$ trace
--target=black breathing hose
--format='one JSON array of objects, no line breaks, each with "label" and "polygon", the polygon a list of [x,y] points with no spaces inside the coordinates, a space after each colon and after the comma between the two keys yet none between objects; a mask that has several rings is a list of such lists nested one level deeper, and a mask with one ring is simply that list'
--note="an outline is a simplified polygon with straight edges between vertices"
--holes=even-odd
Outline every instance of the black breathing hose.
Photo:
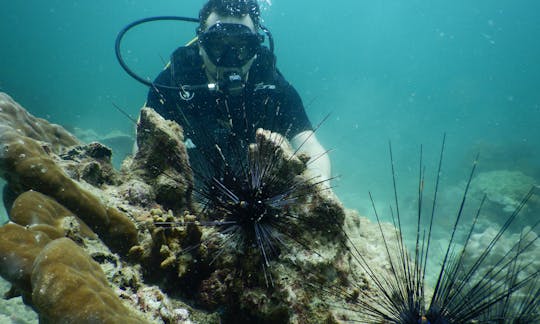
[{"label": "black breathing hose", "polygon": [[261,30],[268,36],[269,48],[272,54],[274,53],[274,42],[273,37],[271,33],[265,26],[261,25],[260,26]]},{"label": "black breathing hose", "polygon": [[126,63],[122,57],[120,48],[122,39],[129,30],[138,25],[149,22],[156,21],[181,21],[199,23],[199,19],[195,18],[175,16],[158,16],[154,17],[150,17],[137,20],[127,25],[119,32],[115,42],[115,53],[118,61],[122,68],[132,77],[136,80],[145,85],[151,87],[156,87],[170,89],[180,89],[177,87],[156,84],[141,77],[131,70]]},{"label": "black breathing hose", "polygon": [[[170,86],[154,83],[143,78],[131,70],[124,60],[121,54],[121,49],[120,49],[122,40],[126,33],[134,27],[148,22],[157,21],[178,21],[199,23],[199,19],[190,17],[172,16],[157,16],[153,17],[149,17],[137,20],[125,26],[118,34],[115,41],[115,52],[117,60],[123,69],[133,78],[139,82],[147,86],[161,88],[165,89],[182,90],[180,87]],[[260,27],[263,32],[268,36],[269,48],[272,53],[274,53],[274,43],[272,35],[268,29],[261,25]]]}]

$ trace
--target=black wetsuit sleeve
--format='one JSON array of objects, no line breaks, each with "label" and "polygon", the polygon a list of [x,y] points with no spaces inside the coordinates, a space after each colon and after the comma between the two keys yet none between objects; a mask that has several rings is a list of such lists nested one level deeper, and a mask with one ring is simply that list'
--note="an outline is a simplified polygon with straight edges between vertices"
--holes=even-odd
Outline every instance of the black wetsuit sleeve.
[{"label": "black wetsuit sleeve", "polygon": [[311,122],[310,122],[301,99],[296,89],[283,78],[280,73],[279,77],[282,90],[282,104],[281,106],[282,120],[287,121],[286,125],[291,128],[286,132],[288,139],[291,139],[298,134],[304,131],[313,130]]},{"label": "black wetsuit sleeve", "polygon": [[146,106],[152,108],[166,119],[178,121],[178,109],[177,105],[179,104],[178,97],[178,90],[165,88],[162,86],[173,86],[174,82],[171,76],[170,65],[158,75],[158,76],[154,81],[154,85],[150,89],[147,96]]}]

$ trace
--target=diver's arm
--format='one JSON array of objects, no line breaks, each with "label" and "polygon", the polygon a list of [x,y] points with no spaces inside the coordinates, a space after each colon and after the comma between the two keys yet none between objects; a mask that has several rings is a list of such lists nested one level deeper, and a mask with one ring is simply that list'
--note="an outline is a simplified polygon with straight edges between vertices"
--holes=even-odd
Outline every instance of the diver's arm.
[{"label": "diver's arm", "polygon": [[307,130],[308,131],[303,131],[293,137],[290,142],[294,149],[298,149],[300,153],[305,153],[310,157],[310,161],[308,163],[308,169],[313,172],[314,175],[320,177],[316,181],[324,181],[323,184],[329,185],[329,180],[331,176],[331,162],[327,152],[317,139],[313,131]]}]

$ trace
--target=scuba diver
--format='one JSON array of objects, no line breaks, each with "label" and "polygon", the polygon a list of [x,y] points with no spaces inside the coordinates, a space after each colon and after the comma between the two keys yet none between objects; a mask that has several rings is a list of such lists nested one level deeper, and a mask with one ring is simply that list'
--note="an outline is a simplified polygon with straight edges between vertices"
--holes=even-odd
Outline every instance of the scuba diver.
[{"label": "scuba diver", "polygon": [[327,185],[330,178],[330,161],[327,153],[317,139],[298,93],[284,78],[275,65],[276,60],[272,50],[263,45],[264,37],[260,31],[267,32],[273,50],[273,42],[268,32],[260,23],[260,10],[256,0],[209,0],[200,11],[196,39],[185,46],[180,47],[174,51],[168,64],[155,80],[150,88],[145,106],[152,108],[165,118],[179,123],[184,129],[184,134],[188,148],[197,148],[208,151],[217,145],[225,147],[227,141],[254,139],[255,129],[262,128],[279,133],[286,137],[294,148],[311,157],[307,167]]}]

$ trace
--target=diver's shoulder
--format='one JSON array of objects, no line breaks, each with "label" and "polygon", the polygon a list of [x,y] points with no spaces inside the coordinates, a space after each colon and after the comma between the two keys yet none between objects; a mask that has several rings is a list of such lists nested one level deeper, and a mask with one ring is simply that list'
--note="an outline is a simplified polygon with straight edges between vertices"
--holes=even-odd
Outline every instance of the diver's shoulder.
[{"label": "diver's shoulder", "polygon": [[257,54],[257,57],[256,62],[261,63],[266,66],[273,66],[275,62],[275,56],[273,52],[267,47],[265,46],[261,46]]},{"label": "diver's shoulder", "polygon": [[194,64],[200,64],[201,59],[198,46],[194,45],[190,45],[188,46],[183,46],[179,47],[175,50],[171,56],[171,59],[175,62],[181,62],[183,65],[191,63]]},{"label": "diver's shoulder", "polygon": [[250,77],[251,81],[258,82],[274,82],[276,77],[275,70],[275,58],[273,53],[265,46],[261,46],[259,50],[251,68]]}]

